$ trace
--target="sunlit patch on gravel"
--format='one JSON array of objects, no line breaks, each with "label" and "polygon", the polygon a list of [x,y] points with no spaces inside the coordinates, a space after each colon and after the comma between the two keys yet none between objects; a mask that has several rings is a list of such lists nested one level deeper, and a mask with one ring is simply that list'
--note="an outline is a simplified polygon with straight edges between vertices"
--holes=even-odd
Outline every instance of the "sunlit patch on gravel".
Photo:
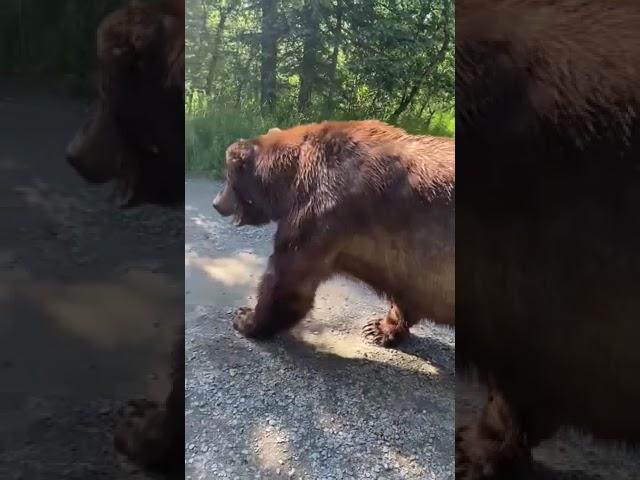
[{"label": "sunlit patch on gravel", "polygon": [[232,257],[213,258],[200,256],[194,253],[185,256],[185,269],[198,268],[205,272],[212,280],[219,282],[227,286],[244,285],[253,283],[253,278],[260,275],[264,268],[264,261],[255,255],[250,253],[242,252]]},{"label": "sunlit patch on gravel", "polygon": [[255,446],[255,455],[257,462],[260,466],[262,471],[269,471],[276,474],[281,473],[284,463],[288,461],[290,456],[288,452],[291,448],[290,441],[287,433],[277,426],[273,420],[267,419],[260,425],[255,426],[250,434]]},{"label": "sunlit patch on gravel", "polygon": [[365,342],[361,335],[354,333],[343,335],[338,335],[328,330],[316,331],[303,330],[296,332],[296,337],[302,340],[316,350],[321,352],[333,354],[348,359],[373,359],[382,363],[396,364],[404,369],[431,376],[439,375],[439,369],[424,359],[396,350],[379,347]]}]

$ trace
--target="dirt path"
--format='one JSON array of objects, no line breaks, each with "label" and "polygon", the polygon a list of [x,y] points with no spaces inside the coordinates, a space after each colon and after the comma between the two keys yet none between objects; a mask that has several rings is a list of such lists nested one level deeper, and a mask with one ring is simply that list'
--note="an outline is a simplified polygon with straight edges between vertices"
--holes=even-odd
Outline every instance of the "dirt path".
[{"label": "dirt path", "polygon": [[386,306],[364,288],[348,281],[334,280],[320,289],[312,315],[290,335],[271,342],[256,343],[240,337],[231,327],[231,314],[236,307],[256,302],[252,296],[270,250],[273,228],[236,228],[212,210],[211,201],[220,184],[195,177],[187,182],[185,263],[186,267],[187,363],[187,479],[239,478],[345,480],[354,479],[453,480],[454,358],[454,331],[421,324],[404,352],[394,352],[366,344],[359,332],[368,318],[384,313]]},{"label": "dirt path", "polygon": [[44,93],[27,92],[15,85],[0,84],[0,284],[0,478],[39,480],[105,478],[113,479],[148,478],[114,454],[111,437],[114,408],[131,396],[160,396],[166,391],[166,366],[172,338],[183,314],[183,269],[180,251],[183,241],[182,213],[146,208],[124,213],[114,208],[103,189],[88,188],[66,164],[63,154],[67,140],[80,123],[85,107],[76,102]]}]

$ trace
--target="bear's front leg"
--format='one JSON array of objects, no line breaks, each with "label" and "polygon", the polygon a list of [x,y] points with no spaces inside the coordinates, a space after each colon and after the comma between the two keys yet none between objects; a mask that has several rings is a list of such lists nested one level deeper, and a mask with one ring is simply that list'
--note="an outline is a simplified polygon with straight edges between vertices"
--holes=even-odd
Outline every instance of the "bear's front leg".
[{"label": "bear's front leg", "polygon": [[456,470],[456,479],[468,480],[503,479],[513,479],[521,477],[518,472],[528,467],[531,459],[530,452],[531,445],[512,408],[502,395],[495,388],[490,388],[488,398],[478,423],[472,426],[458,428],[456,432],[455,444],[456,450],[455,458]]},{"label": "bear's front leg", "polygon": [[234,328],[246,337],[255,338],[269,338],[277,333],[290,328],[303,319],[313,306],[316,289],[325,275],[322,267],[324,263],[311,253],[300,250],[274,253],[269,259],[268,267],[261,279],[258,291],[258,300],[255,309],[242,308],[237,312],[233,321]]},{"label": "bear's front leg", "polygon": [[157,402],[144,399],[130,401],[127,405],[118,412],[114,441],[116,449],[146,469],[168,472],[179,471],[184,468],[184,409],[185,405],[184,388],[185,371],[184,360],[184,326],[180,329],[182,333],[178,338],[174,347],[172,373],[172,388],[163,405]]}]

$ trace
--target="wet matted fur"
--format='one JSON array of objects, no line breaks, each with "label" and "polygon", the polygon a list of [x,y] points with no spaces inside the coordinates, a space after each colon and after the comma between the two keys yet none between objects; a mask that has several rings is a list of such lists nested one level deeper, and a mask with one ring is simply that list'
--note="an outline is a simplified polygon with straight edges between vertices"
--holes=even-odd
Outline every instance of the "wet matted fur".
[{"label": "wet matted fur", "polygon": [[587,430],[599,437],[632,442],[640,440],[639,322],[640,302],[636,287],[640,272],[640,62],[640,6],[637,2],[500,0],[496,1],[463,0],[457,3],[456,82],[458,169],[463,182],[457,215],[458,250],[456,360],[458,373],[476,369],[491,388],[490,398],[478,424],[457,432],[457,477],[471,480],[508,472],[516,460],[529,457],[530,449],[565,425]]},{"label": "wet matted fur", "polygon": [[97,28],[98,83],[98,97],[85,122],[67,148],[67,158],[78,173],[92,183],[115,181],[127,207],[146,202],[182,206],[184,198],[184,4],[176,0],[157,3],[133,2],[107,16]]},{"label": "wet matted fur", "polygon": [[388,315],[367,325],[366,333],[381,345],[392,345],[406,336],[411,325],[424,318],[450,325],[454,324],[455,214],[455,150],[453,139],[412,135],[379,121],[350,121],[302,125],[286,130],[274,129],[256,139],[238,141],[227,149],[227,179],[213,206],[224,216],[235,216],[237,224],[259,225],[272,221],[278,223],[273,252],[258,289],[258,300],[255,310],[242,309],[234,319],[235,328],[249,337],[269,337],[298,323],[312,308],[317,287],[335,274],[345,274],[363,282],[393,301]]}]

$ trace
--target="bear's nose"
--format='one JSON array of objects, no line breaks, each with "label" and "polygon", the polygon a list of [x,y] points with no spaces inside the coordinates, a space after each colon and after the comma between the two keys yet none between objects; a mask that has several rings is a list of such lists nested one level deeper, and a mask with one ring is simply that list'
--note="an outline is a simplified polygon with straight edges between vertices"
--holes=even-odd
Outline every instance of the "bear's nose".
[{"label": "bear's nose", "polygon": [[78,163],[78,157],[73,151],[69,150],[68,149],[65,153],[65,157],[67,162],[74,167],[76,167]]},{"label": "bear's nose", "polygon": [[225,186],[216,196],[213,201],[213,207],[221,216],[226,217],[236,214],[237,210],[237,206],[235,198],[232,192],[230,192],[228,186]]},{"label": "bear's nose", "polygon": [[214,209],[220,214],[224,216],[225,216],[225,210],[227,210],[222,207],[222,192],[218,192],[218,194],[214,197],[213,202],[212,204]]}]

